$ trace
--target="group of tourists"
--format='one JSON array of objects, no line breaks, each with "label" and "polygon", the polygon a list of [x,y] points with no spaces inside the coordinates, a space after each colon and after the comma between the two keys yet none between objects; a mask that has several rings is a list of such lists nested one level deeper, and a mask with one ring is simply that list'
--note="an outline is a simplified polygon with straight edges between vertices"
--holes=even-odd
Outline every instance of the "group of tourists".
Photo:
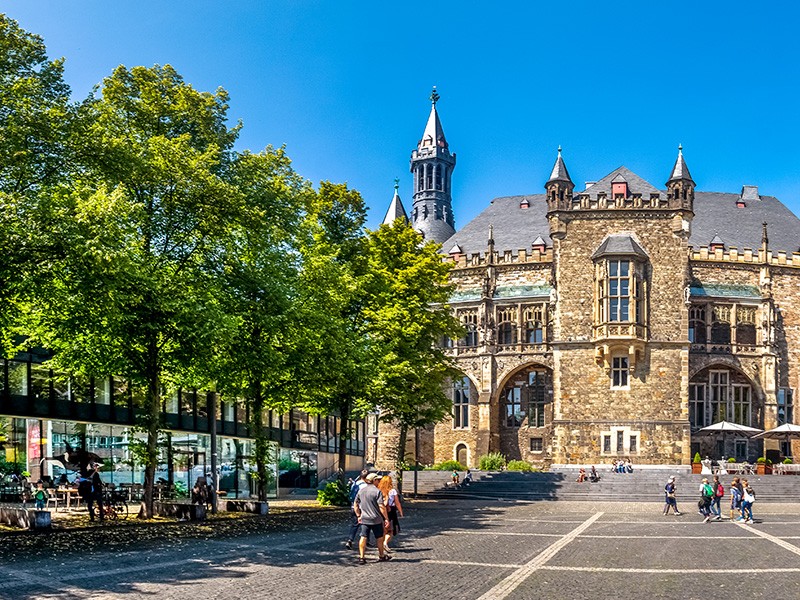
[{"label": "group of tourists", "polygon": [[592,465],[588,476],[584,468],[580,468],[579,471],[578,478],[575,480],[579,483],[582,483],[588,480],[593,483],[599,482],[600,477],[596,470],[595,466]]},{"label": "group of tourists", "polygon": [[403,517],[403,510],[399,495],[394,486],[390,475],[382,476],[374,472],[363,470],[357,480],[351,483],[350,490],[351,520],[349,535],[345,543],[347,549],[352,549],[357,532],[359,536],[358,548],[360,564],[366,564],[366,550],[370,535],[374,537],[378,551],[380,561],[387,561],[391,559],[390,541],[400,532],[399,518]]},{"label": "group of tourists", "polygon": [[621,459],[615,459],[612,463],[611,471],[615,473],[633,473],[633,466],[631,460],[627,458],[623,460]]},{"label": "group of tourists", "polygon": [[[734,477],[729,487],[730,495],[730,520],[744,522],[750,524],[754,523],[752,507],[756,499],[754,490],[747,480]],[[699,488],[698,513],[705,518],[703,522],[707,523],[712,520],[722,520],[721,503],[726,494],[724,485],[720,482],[719,475],[714,475],[711,482],[704,477]],[[664,515],[669,515],[671,510],[675,515],[681,515],[677,505],[677,493],[676,478],[673,474],[669,479],[664,488],[665,496]]]}]

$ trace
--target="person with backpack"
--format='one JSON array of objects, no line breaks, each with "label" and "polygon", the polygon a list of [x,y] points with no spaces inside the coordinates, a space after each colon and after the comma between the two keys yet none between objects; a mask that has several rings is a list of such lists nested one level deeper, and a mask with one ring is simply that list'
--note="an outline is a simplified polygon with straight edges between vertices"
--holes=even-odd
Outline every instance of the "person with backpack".
[{"label": "person with backpack", "polygon": [[721,501],[725,494],[725,490],[719,479],[718,475],[713,476],[712,490],[714,491],[714,495],[712,499],[711,511],[714,515],[715,520],[721,520]]},{"label": "person with backpack", "polygon": [[356,480],[351,483],[349,490],[349,496],[350,514],[351,522],[349,526],[349,534],[347,539],[345,545],[348,550],[352,550],[355,538],[360,529],[360,525],[358,517],[355,511],[354,505],[357,495],[361,488],[367,485],[366,478],[368,471],[364,468]]},{"label": "person with backpack", "polygon": [[752,506],[756,499],[755,492],[748,482],[748,480],[743,480],[742,484],[744,488],[744,492],[742,502],[742,517],[748,525],[754,523],[752,510]]},{"label": "person with backpack", "polygon": [[711,521],[711,506],[714,495],[713,487],[709,483],[707,478],[703,478],[699,490],[701,497],[698,503],[698,507],[700,514],[704,516],[704,523]]},{"label": "person with backpack", "polygon": [[47,493],[44,489],[43,483],[40,479],[38,482],[37,480],[37,485],[36,489],[33,494],[33,498],[35,502],[35,510],[44,510],[46,505]]}]

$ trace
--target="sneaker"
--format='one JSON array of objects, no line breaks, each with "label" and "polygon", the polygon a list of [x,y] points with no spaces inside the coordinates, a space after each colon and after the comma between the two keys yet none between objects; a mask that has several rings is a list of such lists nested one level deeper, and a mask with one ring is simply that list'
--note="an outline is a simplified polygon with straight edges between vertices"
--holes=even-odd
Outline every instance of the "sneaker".
[{"label": "sneaker", "polygon": [[367,563],[366,558],[362,557],[359,558],[359,563],[360,565],[364,565]]},{"label": "sneaker", "polygon": [[681,516],[683,513],[676,511],[674,514],[677,516]]},{"label": "sneaker", "polygon": [[379,561],[388,561],[392,559],[388,554],[384,554],[384,555],[379,557]]},{"label": "sneaker", "polygon": [[718,515],[715,518],[715,520],[720,521],[722,520],[722,517]]},{"label": "sneaker", "polygon": [[746,520],[748,521],[744,521],[748,524],[752,524],[755,522],[751,519]]},{"label": "sneaker", "polygon": [[346,549],[351,550],[352,550],[353,546],[353,544],[352,540],[347,540],[345,543]]},{"label": "sneaker", "polygon": [[706,523],[710,521],[710,516],[707,516],[705,517],[703,522]]}]

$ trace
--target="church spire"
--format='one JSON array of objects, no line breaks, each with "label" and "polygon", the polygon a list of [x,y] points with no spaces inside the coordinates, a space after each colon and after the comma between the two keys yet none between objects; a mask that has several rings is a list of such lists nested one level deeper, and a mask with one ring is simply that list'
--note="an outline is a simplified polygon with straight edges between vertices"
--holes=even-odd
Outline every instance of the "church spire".
[{"label": "church spire", "polygon": [[395,220],[400,219],[407,221],[408,217],[403,205],[398,191],[399,185],[399,179],[395,177],[394,184],[394,194],[382,224],[391,225]]},{"label": "church spire", "polygon": [[442,243],[455,233],[451,193],[451,176],[456,163],[456,155],[450,152],[436,107],[440,97],[434,86],[429,98],[431,102],[431,109],[422,139],[418,143],[411,156],[410,170],[414,174],[413,203],[411,217],[412,227],[423,235],[424,239]]}]

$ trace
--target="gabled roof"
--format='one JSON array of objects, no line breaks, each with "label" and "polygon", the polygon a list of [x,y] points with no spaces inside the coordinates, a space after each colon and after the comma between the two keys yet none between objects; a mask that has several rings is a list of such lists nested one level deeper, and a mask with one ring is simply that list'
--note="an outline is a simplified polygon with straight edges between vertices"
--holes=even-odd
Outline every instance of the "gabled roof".
[{"label": "gabled roof", "polygon": [[622,165],[592,185],[580,194],[588,194],[590,198],[596,199],[599,193],[604,193],[608,199],[612,198],[612,183],[619,178],[628,183],[628,192],[631,194],[641,194],[642,198],[649,199],[650,194],[660,193],[657,188]]},{"label": "gabled roof", "polygon": [[643,259],[647,259],[648,255],[641,246],[630,233],[621,233],[608,235],[592,255],[592,259],[596,259],[605,256],[635,256]]},{"label": "gabled roof", "polygon": [[[745,206],[736,207],[741,197],[740,193],[696,192],[689,244],[696,248],[707,245],[717,234],[729,247],[757,249],[761,247],[764,221],[768,224],[770,250],[800,254],[800,219],[775,197],[762,195],[747,202]],[[500,252],[530,248],[531,238],[550,230],[547,218],[546,198],[544,194],[497,197],[478,215],[444,243],[444,249],[450,248],[457,241],[465,254],[486,252],[486,233],[490,225],[494,226],[495,250]],[[641,193],[646,200],[654,192],[666,198],[666,191],[658,189],[625,167],[619,167],[583,192],[595,198],[600,191],[611,199],[611,181],[620,174],[625,178],[631,193]],[[519,208],[522,200],[528,200],[529,208]]]}]

